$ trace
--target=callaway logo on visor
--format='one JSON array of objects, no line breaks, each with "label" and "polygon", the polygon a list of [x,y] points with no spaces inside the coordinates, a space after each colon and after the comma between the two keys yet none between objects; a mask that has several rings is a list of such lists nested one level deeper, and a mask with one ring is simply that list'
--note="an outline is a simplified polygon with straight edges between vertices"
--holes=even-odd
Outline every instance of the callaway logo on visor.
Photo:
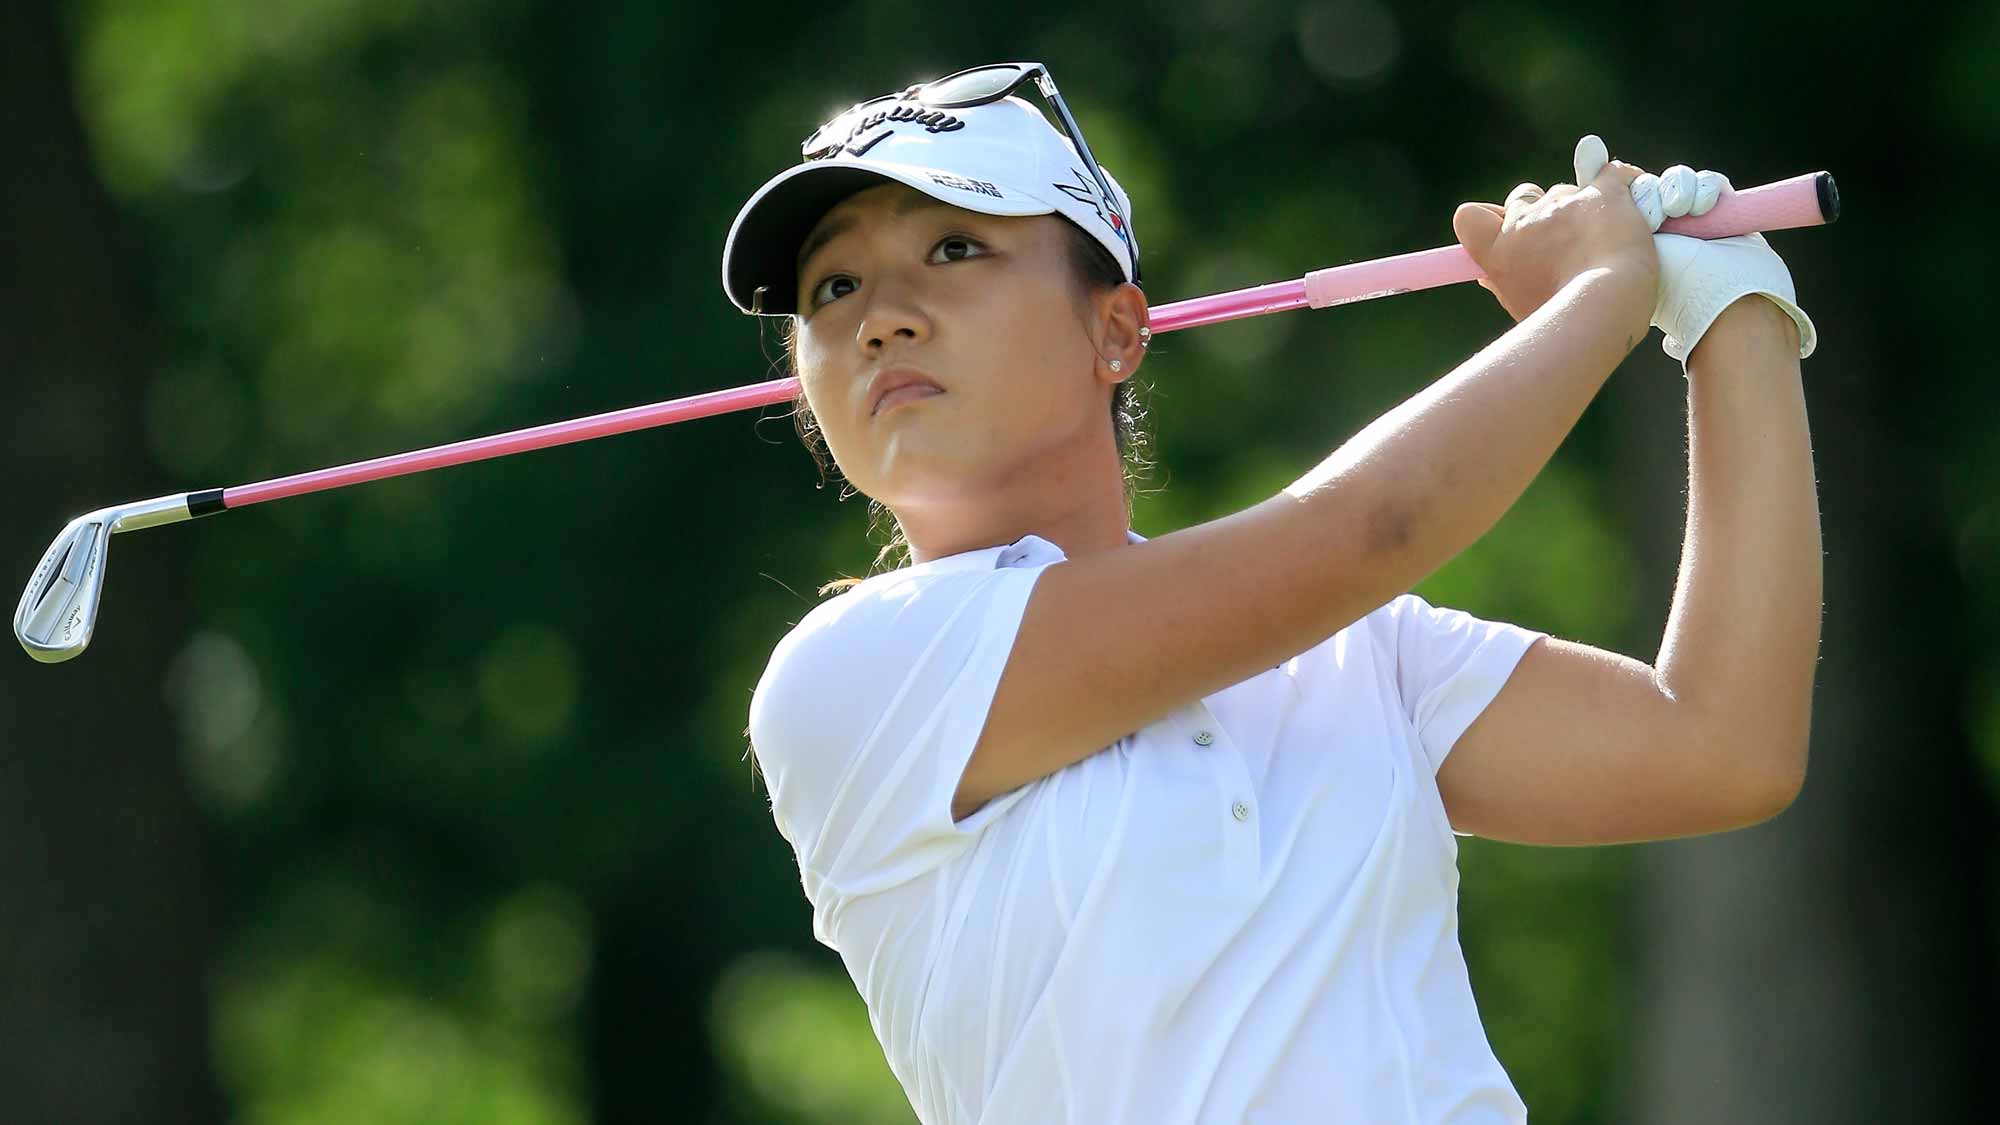
[{"label": "callaway logo on visor", "polygon": [[910,102],[899,102],[893,108],[868,114],[856,123],[835,153],[842,151],[857,157],[862,155],[876,144],[894,134],[894,129],[887,128],[872,138],[862,141],[862,135],[877,127],[897,122],[909,122],[922,125],[927,131],[934,134],[962,129],[966,122],[954,115]]}]

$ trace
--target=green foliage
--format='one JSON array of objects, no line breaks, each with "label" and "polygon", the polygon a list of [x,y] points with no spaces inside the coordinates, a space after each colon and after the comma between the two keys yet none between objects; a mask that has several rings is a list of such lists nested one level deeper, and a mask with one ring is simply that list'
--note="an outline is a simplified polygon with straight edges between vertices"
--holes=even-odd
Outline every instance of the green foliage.
[{"label": "green foliage", "polygon": [[752,1098],[805,1121],[833,1125],[858,1121],[886,1123],[914,1120],[906,1095],[889,1071],[868,1020],[866,1010],[844,973],[813,970],[787,956],[766,953],[749,955],[737,961],[719,981],[714,995],[711,1024],[729,1074]]}]

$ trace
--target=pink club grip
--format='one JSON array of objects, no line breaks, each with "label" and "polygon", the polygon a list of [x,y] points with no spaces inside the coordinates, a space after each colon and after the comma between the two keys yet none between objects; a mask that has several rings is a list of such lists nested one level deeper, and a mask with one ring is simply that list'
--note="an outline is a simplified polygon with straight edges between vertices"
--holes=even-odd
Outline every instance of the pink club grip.
[{"label": "pink club grip", "polygon": [[[1725,192],[1706,215],[1668,219],[1658,231],[1708,239],[1825,224],[1838,218],[1839,200],[1831,175],[1818,171],[1742,190]],[[1452,246],[1315,271],[1302,279],[1305,303],[1317,309],[1379,296],[1477,279],[1485,276],[1462,246]]]},{"label": "pink club grip", "polygon": [[1817,171],[1743,190],[1725,192],[1710,211],[1701,216],[1687,216],[1668,220],[1660,227],[1661,232],[1707,239],[1820,225],[1837,220],[1840,202],[1831,175]]}]

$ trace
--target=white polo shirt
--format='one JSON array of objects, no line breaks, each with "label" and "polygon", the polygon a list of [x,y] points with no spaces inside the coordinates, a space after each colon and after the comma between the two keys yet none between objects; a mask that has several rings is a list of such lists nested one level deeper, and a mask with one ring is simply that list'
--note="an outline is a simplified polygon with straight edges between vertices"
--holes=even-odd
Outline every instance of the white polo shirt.
[{"label": "white polo shirt", "polygon": [[817,938],[841,954],[891,1066],[926,1125],[1143,1125],[1340,1122],[1476,1125],[1526,1121],[1525,1108],[1486,1041],[1457,939],[1456,844],[1434,780],[1437,767],[1540,634],[1400,597],[1286,663],[1184,707],[1080,761],[952,822],[951,798],[980,732],[1035,581],[1062,551],[1032,534],[1011,545],[957,554],[875,577],[813,609],[777,646],[750,705],[751,735],[780,830],[795,849]]}]

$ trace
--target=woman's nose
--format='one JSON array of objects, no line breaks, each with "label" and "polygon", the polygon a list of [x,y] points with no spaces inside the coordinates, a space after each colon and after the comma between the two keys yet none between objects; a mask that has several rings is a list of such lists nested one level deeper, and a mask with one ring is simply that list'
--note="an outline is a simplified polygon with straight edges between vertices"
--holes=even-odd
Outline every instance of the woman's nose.
[{"label": "woman's nose", "polygon": [[891,281],[879,282],[857,331],[857,341],[864,350],[872,353],[881,351],[892,338],[914,342],[927,338],[930,332],[930,323],[918,300],[914,288]]}]

